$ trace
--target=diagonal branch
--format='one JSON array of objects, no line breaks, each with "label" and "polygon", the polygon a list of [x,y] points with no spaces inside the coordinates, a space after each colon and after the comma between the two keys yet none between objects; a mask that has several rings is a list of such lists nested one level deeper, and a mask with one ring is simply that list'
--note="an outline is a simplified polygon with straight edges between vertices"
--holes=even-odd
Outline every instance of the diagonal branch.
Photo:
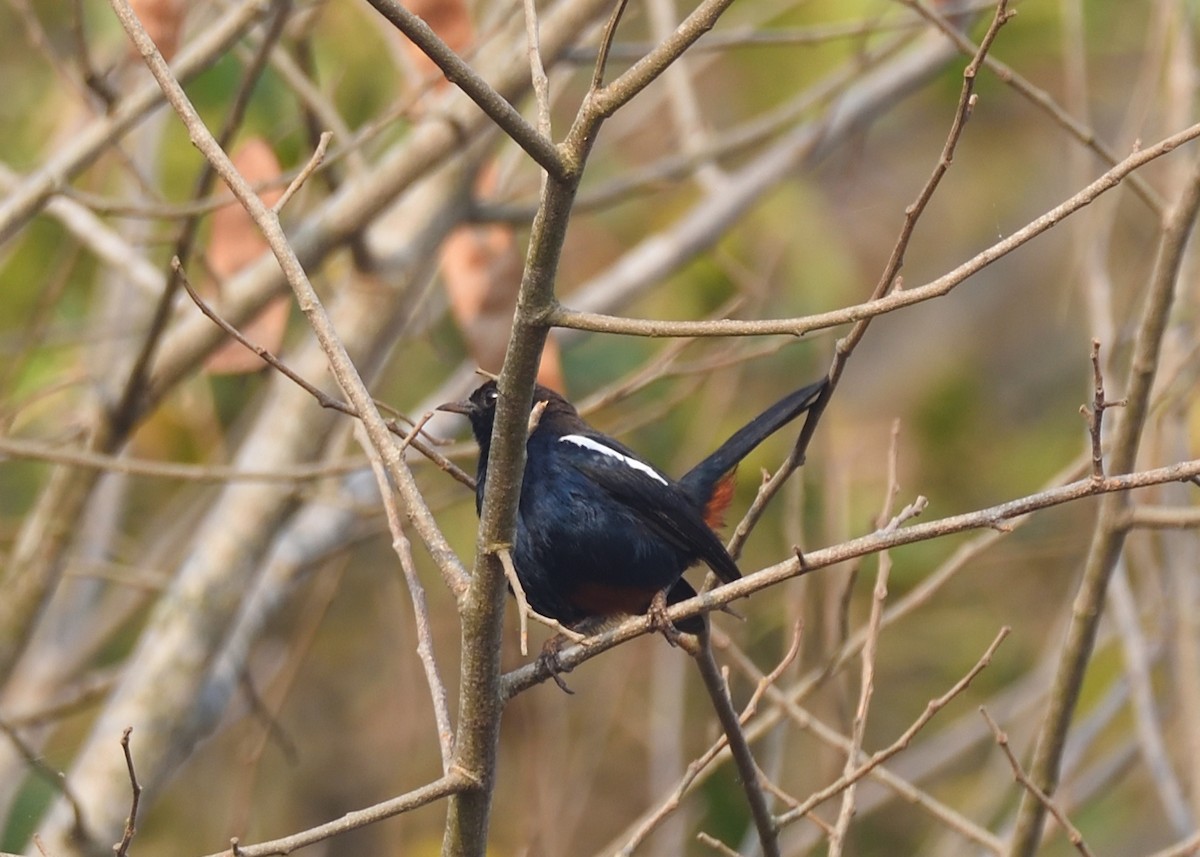
[{"label": "diagonal branch", "polygon": [[555,326],[597,332],[656,337],[712,337],[766,335],[786,335],[797,336],[877,316],[947,294],[970,277],[1042,234],[1120,184],[1141,167],[1200,137],[1200,124],[1195,124],[1134,153],[1100,176],[1085,188],[944,275],[924,285],[905,289],[855,305],[808,316],[790,319],[675,321],[631,319],[555,307],[549,318]]},{"label": "diagonal branch", "polygon": [[562,181],[568,180],[570,170],[551,139],[529,124],[513,106],[481,77],[419,17],[395,0],[367,0],[373,7],[415,44],[440,68],[450,82],[457,86],[515,142],[555,179]]},{"label": "diagonal branch", "polygon": [[[976,529],[1005,530],[1009,521],[1031,513],[1085,498],[1175,482],[1200,480],[1200,459],[1193,459],[1168,466],[1095,480],[1089,477],[984,509],[893,530],[882,530],[829,547],[804,554],[803,559],[792,558],[671,606],[666,613],[673,622],[704,612],[708,612],[781,582],[835,564],[891,548]],[[619,644],[653,630],[653,621],[642,615],[628,619],[589,639],[586,646],[570,646],[559,653],[558,664],[561,669],[569,670]],[[505,675],[502,692],[509,698],[550,677],[548,665],[535,663],[519,667]]]}]

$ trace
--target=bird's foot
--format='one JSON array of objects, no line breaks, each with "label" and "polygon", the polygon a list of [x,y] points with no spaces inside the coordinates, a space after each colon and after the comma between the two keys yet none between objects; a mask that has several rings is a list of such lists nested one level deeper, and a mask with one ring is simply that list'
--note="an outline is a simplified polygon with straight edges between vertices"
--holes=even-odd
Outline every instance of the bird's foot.
[{"label": "bird's foot", "polygon": [[565,671],[559,660],[559,652],[569,640],[564,634],[556,634],[545,642],[536,661],[539,668],[546,670],[550,677],[561,690],[569,695],[575,695],[560,675]]},{"label": "bird's foot", "polygon": [[650,619],[652,630],[662,633],[664,637],[671,646],[678,647],[680,643],[681,632],[670,619],[667,614],[667,589],[657,592],[647,609],[647,615]]}]

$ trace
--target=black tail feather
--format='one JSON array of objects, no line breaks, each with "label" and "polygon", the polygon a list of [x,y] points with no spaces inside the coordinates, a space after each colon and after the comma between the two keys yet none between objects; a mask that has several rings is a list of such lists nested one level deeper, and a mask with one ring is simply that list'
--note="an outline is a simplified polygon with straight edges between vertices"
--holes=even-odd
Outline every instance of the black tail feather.
[{"label": "black tail feather", "polygon": [[718,482],[748,454],[768,437],[809,409],[815,402],[825,388],[828,379],[821,379],[786,396],[756,417],[736,432],[719,448],[693,468],[678,481],[701,509],[706,506]]}]

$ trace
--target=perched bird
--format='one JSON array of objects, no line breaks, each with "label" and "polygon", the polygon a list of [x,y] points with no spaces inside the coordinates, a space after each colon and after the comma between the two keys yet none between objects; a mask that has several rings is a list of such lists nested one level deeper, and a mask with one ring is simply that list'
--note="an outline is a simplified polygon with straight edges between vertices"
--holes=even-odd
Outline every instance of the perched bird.
[{"label": "perched bird", "polygon": [[[737,565],[713,530],[731,501],[734,472],[739,461],[770,435],[811,407],[826,386],[824,379],[787,395],[734,434],[677,482],[619,442],[588,425],[566,399],[548,388],[536,386],[532,402],[542,409],[529,436],[512,557],[516,572],[531,608],[570,627],[621,614],[644,614],[656,603],[660,608],[696,595],[682,575],[687,568],[703,561],[726,583],[741,577]],[[438,409],[468,416],[480,452],[477,473],[477,512],[482,506],[498,392],[497,382],[487,381],[463,401],[444,404]],[[679,630],[697,634],[704,628],[704,617],[691,617],[677,624]]]}]

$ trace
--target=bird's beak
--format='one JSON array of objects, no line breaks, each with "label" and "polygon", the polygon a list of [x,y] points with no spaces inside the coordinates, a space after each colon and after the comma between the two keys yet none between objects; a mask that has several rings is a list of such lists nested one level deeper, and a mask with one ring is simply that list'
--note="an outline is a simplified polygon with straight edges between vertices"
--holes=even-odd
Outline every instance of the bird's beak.
[{"label": "bird's beak", "polygon": [[447,402],[436,407],[436,410],[446,412],[460,414],[466,416],[470,416],[474,410],[473,404],[468,400],[455,401]]}]

